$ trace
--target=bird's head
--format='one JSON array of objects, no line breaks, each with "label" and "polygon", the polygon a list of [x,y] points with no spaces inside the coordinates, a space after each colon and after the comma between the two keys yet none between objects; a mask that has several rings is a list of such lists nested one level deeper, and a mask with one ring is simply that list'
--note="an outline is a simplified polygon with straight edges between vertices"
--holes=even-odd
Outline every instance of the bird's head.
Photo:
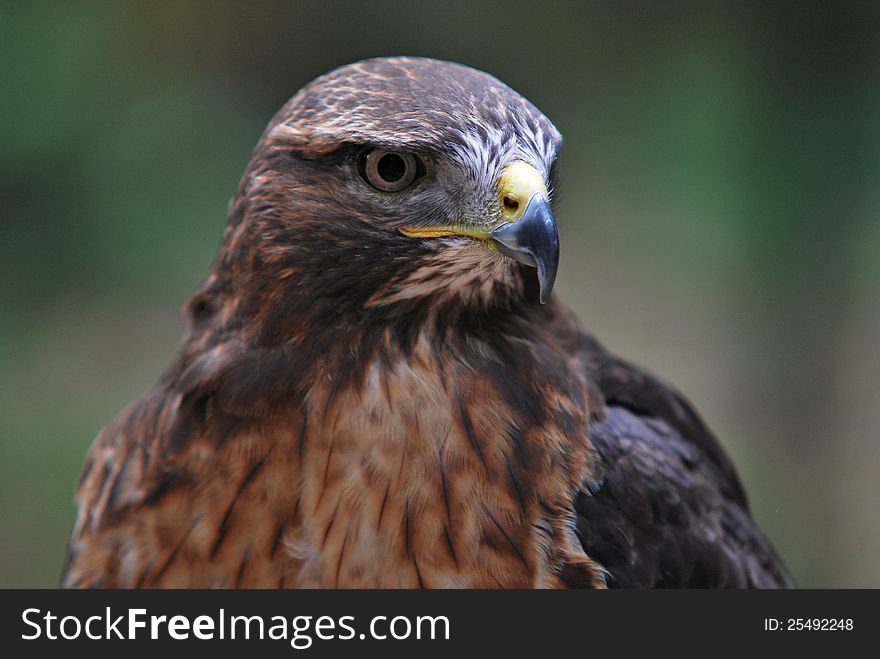
[{"label": "bird's head", "polygon": [[341,67],[312,81],[284,105],[266,129],[242,181],[210,285],[228,288],[247,282],[238,294],[258,312],[278,320],[287,313],[333,316],[352,312],[394,315],[449,307],[488,308],[545,302],[552,290],[559,256],[558,233],[550,204],[561,137],[554,125],[526,99],[490,75],[458,64],[420,58],[381,58]]}]

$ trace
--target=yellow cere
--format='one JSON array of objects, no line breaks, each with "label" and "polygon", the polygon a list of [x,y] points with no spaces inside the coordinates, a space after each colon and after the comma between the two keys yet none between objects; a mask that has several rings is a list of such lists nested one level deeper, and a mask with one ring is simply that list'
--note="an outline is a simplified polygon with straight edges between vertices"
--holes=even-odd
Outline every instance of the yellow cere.
[{"label": "yellow cere", "polygon": [[[548,198],[548,192],[542,176],[533,166],[523,161],[514,161],[506,166],[498,182],[498,198],[504,223],[515,221],[523,215],[530,200],[536,193]],[[419,227],[413,226],[399,228],[400,232],[408,237],[429,239],[451,236],[463,236],[489,242],[491,230],[457,223],[452,225]]]},{"label": "yellow cere", "polygon": [[498,182],[499,192],[499,200],[502,210],[502,215],[507,222],[515,221],[524,214],[528,203],[535,194],[540,194],[546,198],[550,197],[542,176],[533,166],[523,161],[515,161],[508,164]]}]

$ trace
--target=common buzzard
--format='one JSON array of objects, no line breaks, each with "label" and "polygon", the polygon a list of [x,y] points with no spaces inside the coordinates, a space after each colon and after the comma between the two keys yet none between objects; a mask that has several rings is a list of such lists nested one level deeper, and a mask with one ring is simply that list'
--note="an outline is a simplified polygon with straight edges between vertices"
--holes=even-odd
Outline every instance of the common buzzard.
[{"label": "common buzzard", "polygon": [[420,58],[386,58],[359,62],[328,73],[301,89],[270,122],[243,176],[212,273],[185,306],[186,335],[179,353],[157,384],[104,429],[89,452],[78,487],[78,512],[63,582],[68,587],[781,587],[790,583],[781,563],[750,516],[742,486],[726,453],[691,407],[671,386],[602,349],[552,293],[560,249],[552,204],[561,134],[530,102],[490,75],[456,64]]}]

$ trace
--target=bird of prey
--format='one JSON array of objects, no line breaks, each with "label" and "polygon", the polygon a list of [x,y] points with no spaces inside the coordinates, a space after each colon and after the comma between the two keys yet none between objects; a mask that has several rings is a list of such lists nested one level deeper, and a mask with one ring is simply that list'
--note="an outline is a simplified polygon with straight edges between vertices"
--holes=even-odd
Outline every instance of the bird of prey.
[{"label": "bird of prey", "polygon": [[185,306],[186,334],[178,355],[156,384],[103,430],[88,454],[77,490],[78,512],[62,584],[69,587],[332,587],[517,588],[786,587],[787,572],[752,518],[731,460],[686,400],[668,384],[604,350],[552,293],[560,249],[552,202],[561,136],[550,120],[526,99],[487,73],[456,64],[421,58],[379,58],[341,67],[309,83],[287,102],[268,125],[242,178],[212,272]]}]

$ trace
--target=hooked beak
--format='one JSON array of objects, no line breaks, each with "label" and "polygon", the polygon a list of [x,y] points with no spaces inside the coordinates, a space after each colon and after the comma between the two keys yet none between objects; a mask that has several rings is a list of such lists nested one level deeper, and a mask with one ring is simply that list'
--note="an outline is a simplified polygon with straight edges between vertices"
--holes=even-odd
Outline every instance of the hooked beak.
[{"label": "hooked beak", "polygon": [[549,194],[541,174],[530,164],[518,160],[507,164],[498,182],[498,197],[502,222],[493,228],[477,225],[460,224],[424,227],[401,227],[400,232],[412,238],[438,238],[446,236],[464,236],[485,242],[506,256],[526,265],[537,269],[540,302],[546,302],[552,291],[557,272],[559,257],[559,241],[556,222],[549,204]]},{"label": "hooked beak", "polygon": [[540,300],[543,304],[549,297],[555,281],[559,258],[559,239],[555,220],[548,201],[542,194],[536,192],[526,204],[525,211],[519,219],[503,224],[489,234],[500,252],[526,265],[537,268],[540,296]]}]

